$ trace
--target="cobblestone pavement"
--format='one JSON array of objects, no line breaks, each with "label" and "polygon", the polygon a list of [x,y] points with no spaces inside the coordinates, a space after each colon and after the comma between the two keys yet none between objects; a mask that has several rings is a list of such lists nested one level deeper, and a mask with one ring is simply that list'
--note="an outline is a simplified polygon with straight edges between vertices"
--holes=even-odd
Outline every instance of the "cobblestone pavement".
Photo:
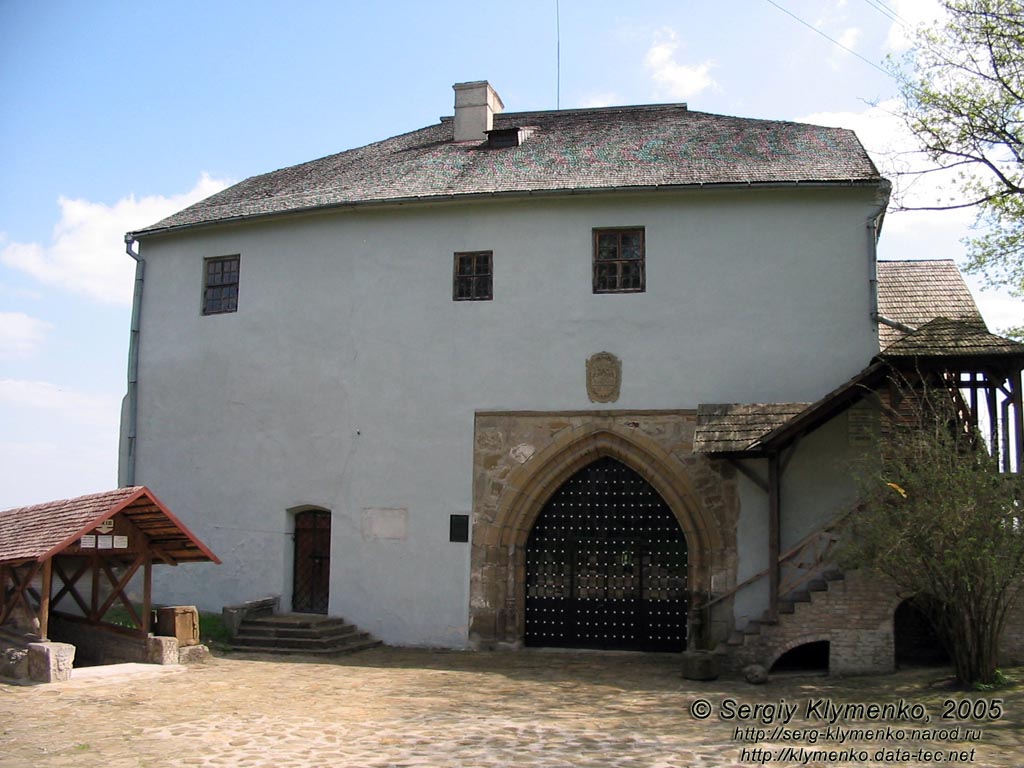
[{"label": "cobblestone pavement", "polygon": [[[840,680],[809,676],[781,676],[760,687],[737,681],[694,682],[680,679],[678,657],[663,655],[534,652],[476,653],[381,648],[338,659],[286,661],[264,656],[235,655],[188,668],[157,668],[140,674],[116,673],[42,686],[0,685],[0,766],[37,767],[239,766],[468,767],[672,767],[769,765],[951,765],[918,752],[923,749],[968,750],[963,762],[975,766],[1024,766],[1024,685],[992,694],[960,693],[941,686],[944,670],[915,670],[894,675]],[[838,719],[846,728],[908,728],[901,741],[896,734],[839,745],[827,735],[829,704],[902,702],[908,707],[920,704],[932,718],[929,724],[904,720],[915,712],[897,712],[887,721]],[[763,709],[756,720],[722,719],[743,712],[736,704],[797,704],[798,710],[786,727],[813,730],[815,735],[774,732]],[[999,720],[941,720],[946,700],[985,700],[986,715],[995,698],[1002,700]],[[910,727],[954,737],[953,741],[929,740],[909,732]],[[706,699],[712,711],[705,721],[694,717]],[[858,754],[815,755],[808,752],[852,749]],[[907,749],[911,756],[876,754],[880,750]],[[980,730],[978,741],[966,741],[966,727]],[[795,751],[777,759],[785,747]],[[748,728],[767,728],[763,735]],[[1024,679],[1024,668],[1012,672]]]}]

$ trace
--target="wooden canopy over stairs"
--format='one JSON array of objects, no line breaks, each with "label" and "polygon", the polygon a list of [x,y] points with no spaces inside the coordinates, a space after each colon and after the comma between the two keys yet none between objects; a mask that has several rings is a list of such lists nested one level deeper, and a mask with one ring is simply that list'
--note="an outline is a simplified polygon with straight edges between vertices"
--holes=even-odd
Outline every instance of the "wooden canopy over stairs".
[{"label": "wooden canopy over stairs", "polygon": [[[923,381],[947,390],[955,401],[963,427],[984,434],[986,447],[999,461],[1004,472],[1024,472],[1024,344],[989,333],[982,321],[937,317],[892,343],[876,356],[864,370],[813,404],[727,404],[699,406],[694,451],[729,461],[769,496],[768,567],[722,595],[713,596],[709,604],[719,602],[762,578],[769,579],[769,607],[761,623],[773,625],[798,590],[793,578],[824,588],[836,575],[828,558],[836,520],[829,520],[788,552],[780,552],[781,478],[799,440],[868,397],[879,397],[891,407],[899,399],[901,388]],[[767,478],[760,476],[743,463],[743,459],[767,459]]]},{"label": "wooden canopy over stairs", "polygon": [[[143,485],[73,498],[0,511],[0,628],[31,638],[47,640],[49,617],[63,603],[74,603],[78,611],[60,614],[70,620],[111,626],[103,620],[116,605],[124,610],[133,626],[123,630],[141,636],[149,633],[152,602],[152,565],[221,561]],[[133,578],[141,570],[143,574],[142,606],[135,606],[126,592]]]}]

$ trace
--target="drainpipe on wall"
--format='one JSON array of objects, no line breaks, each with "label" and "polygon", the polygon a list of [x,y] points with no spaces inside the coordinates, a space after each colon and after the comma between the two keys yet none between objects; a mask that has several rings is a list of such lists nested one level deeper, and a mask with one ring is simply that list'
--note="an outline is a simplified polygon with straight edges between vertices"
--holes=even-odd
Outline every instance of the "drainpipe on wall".
[{"label": "drainpipe on wall", "polygon": [[132,248],[136,241],[130,232],[125,237],[126,253],[136,262],[136,266],[128,360],[126,445],[125,466],[123,486],[135,486],[137,417],[137,403],[138,361],[141,305],[143,293],[145,262]]},{"label": "drainpipe on wall", "polygon": [[883,179],[879,189],[884,199],[879,208],[868,218],[866,225],[868,232],[869,279],[870,305],[870,316],[873,322],[877,323],[880,319],[878,308],[877,248],[877,244],[888,205],[891,185],[888,181]]}]

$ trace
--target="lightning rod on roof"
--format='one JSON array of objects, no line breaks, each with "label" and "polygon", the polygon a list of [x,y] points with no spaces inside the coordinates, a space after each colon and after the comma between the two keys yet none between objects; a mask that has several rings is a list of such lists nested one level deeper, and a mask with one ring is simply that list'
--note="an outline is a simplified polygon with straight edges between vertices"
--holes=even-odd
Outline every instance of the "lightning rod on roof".
[{"label": "lightning rod on roof", "polygon": [[556,109],[560,109],[560,19],[559,0],[556,0]]}]

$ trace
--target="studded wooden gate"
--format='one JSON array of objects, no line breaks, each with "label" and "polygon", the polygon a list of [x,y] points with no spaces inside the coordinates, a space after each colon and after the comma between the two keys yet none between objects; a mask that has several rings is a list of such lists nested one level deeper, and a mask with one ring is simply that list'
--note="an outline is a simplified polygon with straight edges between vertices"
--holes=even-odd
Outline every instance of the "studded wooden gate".
[{"label": "studded wooden gate", "polygon": [[331,519],[330,511],[308,510],[295,514],[293,610],[302,613],[328,613],[330,573]]},{"label": "studded wooden gate", "polygon": [[688,594],[686,540],[677,520],[657,491],[638,473],[614,459],[605,456],[576,473],[551,497],[539,516],[527,542],[525,639],[526,645],[664,651],[680,651],[686,648]]}]

